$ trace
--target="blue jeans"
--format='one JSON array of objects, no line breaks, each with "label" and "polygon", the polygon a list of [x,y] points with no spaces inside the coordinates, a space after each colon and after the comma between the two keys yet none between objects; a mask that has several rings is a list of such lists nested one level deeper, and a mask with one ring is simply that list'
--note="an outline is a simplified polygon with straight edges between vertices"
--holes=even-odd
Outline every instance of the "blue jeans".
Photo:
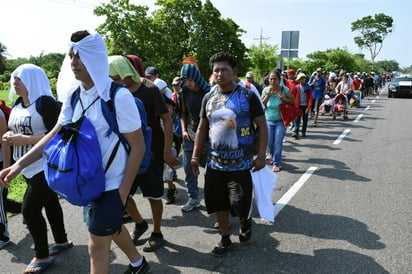
[{"label": "blue jeans", "polygon": [[267,120],[268,128],[268,146],[269,152],[272,157],[273,161],[273,165],[280,166],[282,154],[283,144],[283,140],[285,136],[286,130],[282,120],[278,120],[274,121],[270,120]]},{"label": "blue jeans", "polygon": [[198,178],[193,173],[190,166],[191,162],[192,155],[194,147],[194,141],[189,140],[185,140],[184,139],[182,149],[183,147],[183,165],[186,177],[185,178],[185,184],[188,192],[188,196],[193,199],[198,199],[199,190],[198,189]]}]

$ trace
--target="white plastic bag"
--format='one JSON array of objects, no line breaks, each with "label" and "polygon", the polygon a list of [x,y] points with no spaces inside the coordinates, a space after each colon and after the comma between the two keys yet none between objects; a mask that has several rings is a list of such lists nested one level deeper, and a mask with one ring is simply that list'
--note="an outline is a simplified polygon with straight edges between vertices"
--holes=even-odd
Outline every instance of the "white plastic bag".
[{"label": "white plastic bag", "polygon": [[261,218],[265,220],[270,222],[274,222],[274,206],[272,200],[272,193],[276,185],[277,175],[267,166],[259,171],[251,172],[251,176],[252,176],[254,196],[258,211]]}]

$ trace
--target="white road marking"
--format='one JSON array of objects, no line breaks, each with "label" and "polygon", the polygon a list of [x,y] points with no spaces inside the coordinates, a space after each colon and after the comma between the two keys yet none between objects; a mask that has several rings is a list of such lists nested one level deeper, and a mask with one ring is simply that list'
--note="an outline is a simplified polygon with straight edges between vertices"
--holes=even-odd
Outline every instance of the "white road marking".
[{"label": "white road marking", "polygon": [[359,114],[355,120],[354,121],[355,123],[360,121],[360,120],[363,116],[363,114]]},{"label": "white road marking", "polygon": [[310,167],[299,179],[298,181],[294,183],[290,189],[280,198],[274,206],[274,216],[276,219],[276,217],[280,212],[288,203],[291,199],[307,181],[317,168],[318,167]]},{"label": "white road marking", "polygon": [[338,145],[350,131],[350,129],[345,129],[341,135],[333,142],[334,145]]},{"label": "white road marking", "polygon": [[366,111],[364,112],[368,111],[370,108],[369,104],[365,109],[364,111]]}]

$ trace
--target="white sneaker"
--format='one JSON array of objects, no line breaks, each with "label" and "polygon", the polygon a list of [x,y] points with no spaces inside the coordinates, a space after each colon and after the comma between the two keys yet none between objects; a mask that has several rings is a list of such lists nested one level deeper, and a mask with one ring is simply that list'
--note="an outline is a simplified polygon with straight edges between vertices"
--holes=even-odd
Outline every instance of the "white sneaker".
[{"label": "white sneaker", "polygon": [[181,210],[184,212],[189,212],[195,209],[195,208],[199,208],[201,205],[199,200],[197,199],[189,198],[188,202],[185,205],[181,206]]}]

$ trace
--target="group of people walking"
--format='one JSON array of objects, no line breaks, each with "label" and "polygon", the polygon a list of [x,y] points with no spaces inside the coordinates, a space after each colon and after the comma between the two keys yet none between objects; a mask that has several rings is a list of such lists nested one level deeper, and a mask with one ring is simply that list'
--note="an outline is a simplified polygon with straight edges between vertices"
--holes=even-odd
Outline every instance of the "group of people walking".
[{"label": "group of people walking", "polygon": [[[358,82],[357,76],[349,82],[346,74],[341,74],[342,82],[333,77],[325,78],[320,67],[310,76],[301,70],[288,69],[285,75],[279,69],[268,72],[266,84],[261,85],[254,81],[252,72],[247,72],[245,82],[237,77],[237,59],[229,53],[219,52],[210,57],[209,63],[212,74],[208,82],[203,78],[195,60],[189,57],[183,61],[180,73],[172,80],[172,90],[161,78],[157,67],[150,66],[144,69],[141,59],[135,55],[108,55],[102,36],[84,31],[72,33],[70,47],[62,66],[57,85],[57,100],[52,94],[49,81],[43,69],[31,64],[20,65],[11,75],[10,101],[17,94],[7,125],[0,116],[0,128],[2,132],[3,169],[0,173],[0,187],[7,189],[11,180],[21,173],[28,186],[20,209],[35,246],[35,255],[23,273],[40,273],[53,264],[54,256],[74,246],[66,234],[62,209],[57,194],[50,190],[42,166],[42,152],[45,146],[64,125],[76,121],[84,115],[89,119],[96,130],[104,167],[118,140],[117,134],[106,135],[109,126],[102,117],[99,101],[108,99],[112,81],[124,84],[118,91],[114,104],[123,106],[115,109],[119,129],[130,145],[129,150],[120,146],[114,156],[115,165],[111,165],[105,174],[105,192],[90,203],[85,212],[89,241],[90,273],[109,273],[110,247],[113,240],[131,261],[124,273],[146,273],[151,266],[136,248],[140,238],[149,228],[133,198],[139,189],[150,205],[153,228],[150,236],[143,248],[143,252],[153,252],[163,246],[165,241],[162,233],[163,197],[167,185],[167,204],[173,204],[176,198],[175,173],[174,167],[181,151],[188,201],[180,208],[184,214],[200,207],[198,180],[201,167],[205,167],[204,197],[207,213],[216,215],[216,224],[221,238],[211,252],[212,256],[223,256],[232,246],[229,216],[238,216],[240,224],[239,243],[248,243],[252,236],[252,221],[250,214],[253,187],[251,173],[271,164],[273,172],[280,172],[283,144],[287,127],[282,119],[281,104],[292,104],[303,113],[293,123],[293,138],[306,137],[308,122],[311,117],[316,128],[324,97],[328,92],[345,93],[362,88],[366,81]],[[143,102],[153,135],[151,147],[144,147],[140,116],[133,97]],[[0,206],[0,248],[4,248],[10,240],[4,209]],[[151,161],[147,172],[136,176],[145,149],[151,149]],[[54,244],[48,245],[46,221],[42,214],[43,207],[53,234]],[[76,88],[80,88],[79,102],[72,106],[71,95]],[[130,235],[125,226],[125,215],[134,222],[134,229]],[[15,164],[8,161],[11,147]]]},{"label": "group of people walking", "polygon": [[[28,184],[22,203],[23,217],[34,243],[35,255],[22,273],[41,273],[55,262],[54,256],[74,246],[67,235],[58,195],[50,190],[42,166],[42,153],[45,146],[64,125],[76,121],[84,114],[95,128],[102,155],[103,167],[109,160],[109,156],[118,142],[117,134],[105,135],[109,126],[102,117],[102,111],[99,101],[108,99],[112,80],[125,84],[117,92],[114,103],[123,107],[115,108],[119,130],[125,137],[130,145],[129,150],[120,146],[114,156],[115,165],[111,165],[105,174],[105,191],[85,208],[85,222],[88,228],[90,264],[90,273],[109,273],[110,247],[113,240],[131,261],[124,273],[145,273],[150,269],[150,265],[135,247],[139,238],[148,228],[148,224],[142,216],[132,197],[139,187],[143,196],[148,199],[151,207],[153,230],[143,249],[144,252],[152,252],[163,246],[164,242],[161,227],[163,208],[164,181],[165,168],[176,166],[179,149],[173,141],[175,124],[170,109],[177,108],[181,131],[182,155],[188,200],[181,208],[182,212],[188,212],[200,207],[198,183],[199,167],[207,165],[205,181],[205,202],[208,214],[215,213],[221,238],[210,254],[221,257],[232,245],[229,228],[229,214],[239,217],[240,225],[239,241],[246,244],[252,236],[252,221],[249,215],[252,193],[251,169],[258,170],[265,166],[265,160],[268,129],[262,104],[257,94],[246,89],[236,76],[237,70],[237,59],[229,53],[220,52],[210,57],[210,65],[216,85],[212,87],[202,76],[195,61],[184,62],[180,74],[174,83],[178,88],[171,90],[161,81],[159,73],[155,67],[148,67],[144,72],[141,60],[136,56],[108,56],[104,41],[98,33],[79,31],[72,34],[70,47],[61,68],[57,88],[58,99],[52,95],[49,81],[43,69],[31,64],[20,65],[11,75],[10,100],[16,92],[18,99],[14,102],[6,130],[2,137],[2,148],[13,148],[14,164],[6,163],[0,173],[0,187],[7,189],[12,179],[21,173]],[[150,127],[154,130],[151,148],[144,148],[140,117],[132,96],[139,98],[144,104]],[[147,172],[135,176],[145,149],[150,149],[152,158]],[[41,213],[44,207],[53,234],[54,244],[48,245],[46,221]],[[125,210],[135,223],[135,228],[130,235],[124,224]],[[1,248],[5,247],[12,237],[7,229],[7,220],[2,218],[4,242]],[[72,106],[71,93],[80,87],[79,100]],[[256,137],[261,147],[254,151]]]}]

